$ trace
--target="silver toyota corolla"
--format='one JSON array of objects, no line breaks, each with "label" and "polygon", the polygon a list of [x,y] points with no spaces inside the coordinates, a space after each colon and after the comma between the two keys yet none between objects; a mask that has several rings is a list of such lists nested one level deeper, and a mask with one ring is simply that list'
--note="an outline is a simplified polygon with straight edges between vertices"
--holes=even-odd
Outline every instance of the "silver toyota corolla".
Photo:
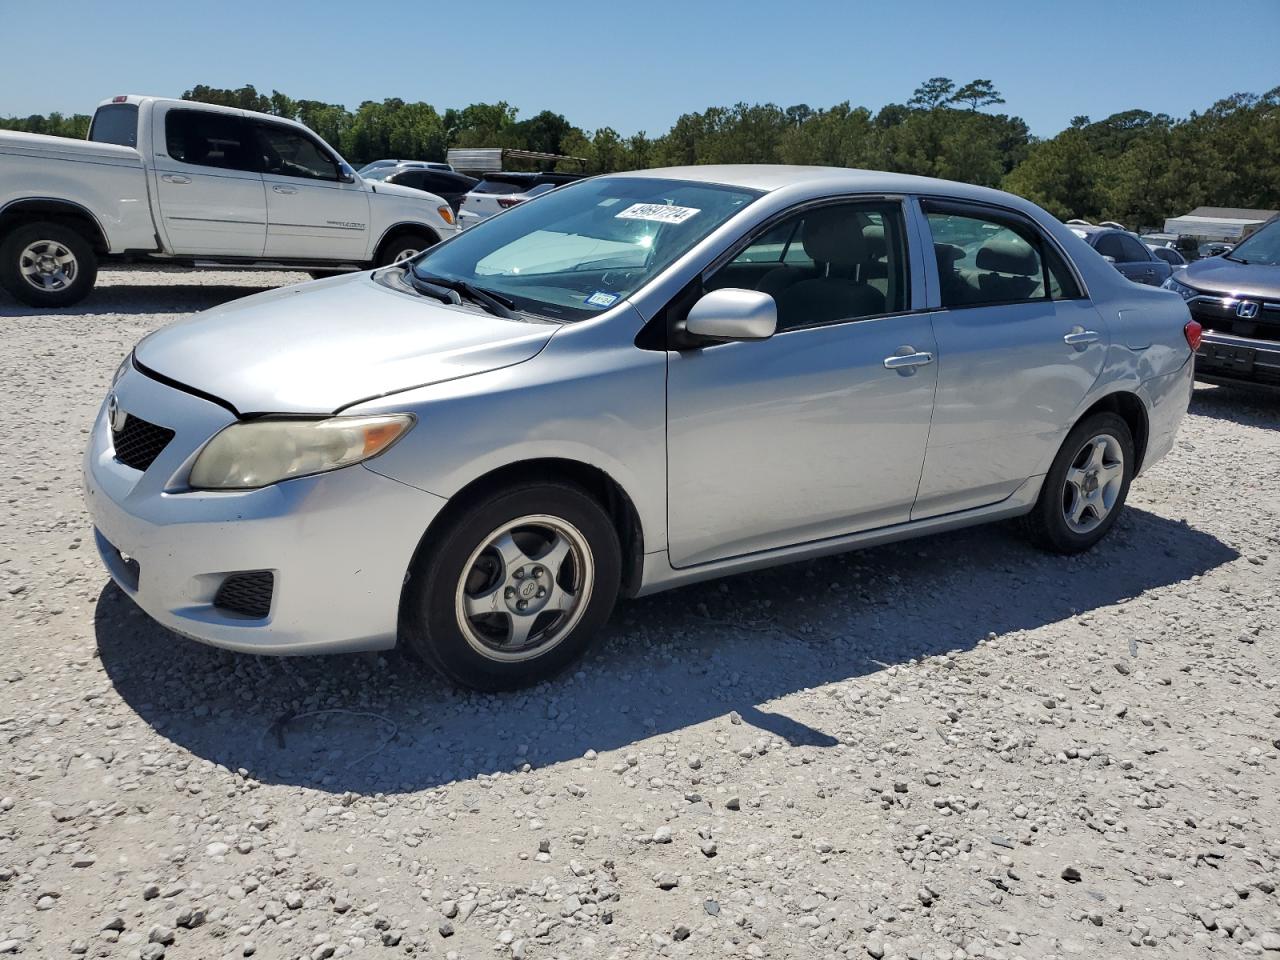
[{"label": "silver toyota corolla", "polygon": [[633,597],[707,578],[1018,515],[1045,548],[1071,554],[1096,544],[1115,522],[1133,477],[1168,452],[1190,397],[1197,328],[1178,295],[1132,283],[1039,207],[999,191],[909,176],[828,168],[702,165],[586,179],[514,208],[402,264],[247,297],[149,335],[122,365],[93,430],[84,475],[99,550],[113,578],[152,617],[180,634],[235,650],[284,655],[406,646],[458,682],[489,690],[546,678],[581,654],[621,593]]}]

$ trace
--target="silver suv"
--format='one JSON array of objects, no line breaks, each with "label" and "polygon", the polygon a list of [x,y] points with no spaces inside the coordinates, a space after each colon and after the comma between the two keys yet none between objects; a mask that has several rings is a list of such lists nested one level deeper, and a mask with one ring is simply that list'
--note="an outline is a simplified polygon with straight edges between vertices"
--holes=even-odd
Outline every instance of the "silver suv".
[{"label": "silver suv", "polygon": [[515,207],[403,264],[251,296],[149,335],[122,364],[92,432],[84,473],[98,548],[114,580],[160,623],[197,640],[257,654],[347,651],[404,644],[457,682],[489,690],[543,679],[580,656],[621,593],[633,597],[724,574],[1010,517],[1022,517],[1037,543],[1068,554],[1092,547],[1115,523],[1132,479],[1169,450],[1190,397],[1195,326],[1178,295],[1128,282],[1082,240],[1034,205],[995,190],[887,173],[748,165],[659,170],[587,179]]}]

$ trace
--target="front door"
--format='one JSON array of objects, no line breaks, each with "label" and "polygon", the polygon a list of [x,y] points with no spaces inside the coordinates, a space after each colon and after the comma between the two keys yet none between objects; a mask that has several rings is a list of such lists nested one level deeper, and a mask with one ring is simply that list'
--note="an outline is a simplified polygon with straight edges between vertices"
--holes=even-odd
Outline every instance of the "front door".
[{"label": "front door", "polygon": [[268,218],[266,256],[279,258],[331,261],[362,261],[370,258],[369,196],[361,182],[343,183],[338,162],[318,141],[291,126],[255,120],[254,131],[263,166]]},{"label": "front door", "polygon": [[246,257],[262,256],[266,238],[266,200],[247,121],[237,112],[157,105],[153,130],[153,186],[168,249],[175,254],[206,254]]},{"label": "front door", "polygon": [[668,354],[668,533],[671,564],[682,567],[907,521],[915,495],[926,448],[936,377],[936,351],[929,315],[910,312],[902,208],[898,202],[844,202],[803,211],[762,234],[705,283],[708,289],[745,285],[772,293],[778,305],[778,333],[766,341],[717,344]]},{"label": "front door", "polygon": [[1052,244],[1032,222],[1010,212],[973,205],[924,201],[923,205],[935,247],[942,309],[933,316],[940,359],[936,403],[919,492],[911,515],[914,520],[992,504],[1008,497],[1029,478],[1047,468],[1102,370],[1110,339],[1102,319]]}]

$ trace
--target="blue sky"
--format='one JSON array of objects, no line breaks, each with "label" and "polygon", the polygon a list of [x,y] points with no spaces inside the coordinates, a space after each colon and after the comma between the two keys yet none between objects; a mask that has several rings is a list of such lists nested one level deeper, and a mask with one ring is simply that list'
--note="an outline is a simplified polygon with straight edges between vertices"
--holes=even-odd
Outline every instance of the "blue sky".
[{"label": "blue sky", "polygon": [[1037,135],[1053,135],[1079,113],[1096,119],[1133,106],[1183,116],[1236,91],[1262,92],[1280,83],[1280,67],[1261,51],[1280,37],[1280,0],[1164,0],[1152,2],[927,0],[733,0],[545,2],[389,0],[219,2],[211,4],[62,0],[53,30],[26,29],[44,16],[26,0],[0,0],[0,114],[91,112],[98,100],[123,92],[177,95],[196,83],[233,87],[252,82],[258,89],[348,105],[395,96],[443,107],[506,100],[527,116],[548,107],[588,130],[611,124],[622,133],[663,133],[681,113],[742,101],[827,106],[846,100],[874,108],[906,100],[921,81],[932,76],[992,79],[1008,101],[1002,109],[1024,117]]}]

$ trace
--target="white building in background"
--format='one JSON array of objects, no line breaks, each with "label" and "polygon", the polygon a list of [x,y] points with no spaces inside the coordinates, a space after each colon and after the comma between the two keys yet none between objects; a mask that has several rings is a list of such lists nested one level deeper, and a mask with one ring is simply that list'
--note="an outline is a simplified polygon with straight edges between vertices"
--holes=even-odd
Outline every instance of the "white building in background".
[{"label": "white building in background", "polygon": [[1163,232],[1170,235],[1194,237],[1201,241],[1217,241],[1237,243],[1272,218],[1278,215],[1280,211],[1273,210],[1209,207],[1198,207],[1184,216],[1166,219]]}]

